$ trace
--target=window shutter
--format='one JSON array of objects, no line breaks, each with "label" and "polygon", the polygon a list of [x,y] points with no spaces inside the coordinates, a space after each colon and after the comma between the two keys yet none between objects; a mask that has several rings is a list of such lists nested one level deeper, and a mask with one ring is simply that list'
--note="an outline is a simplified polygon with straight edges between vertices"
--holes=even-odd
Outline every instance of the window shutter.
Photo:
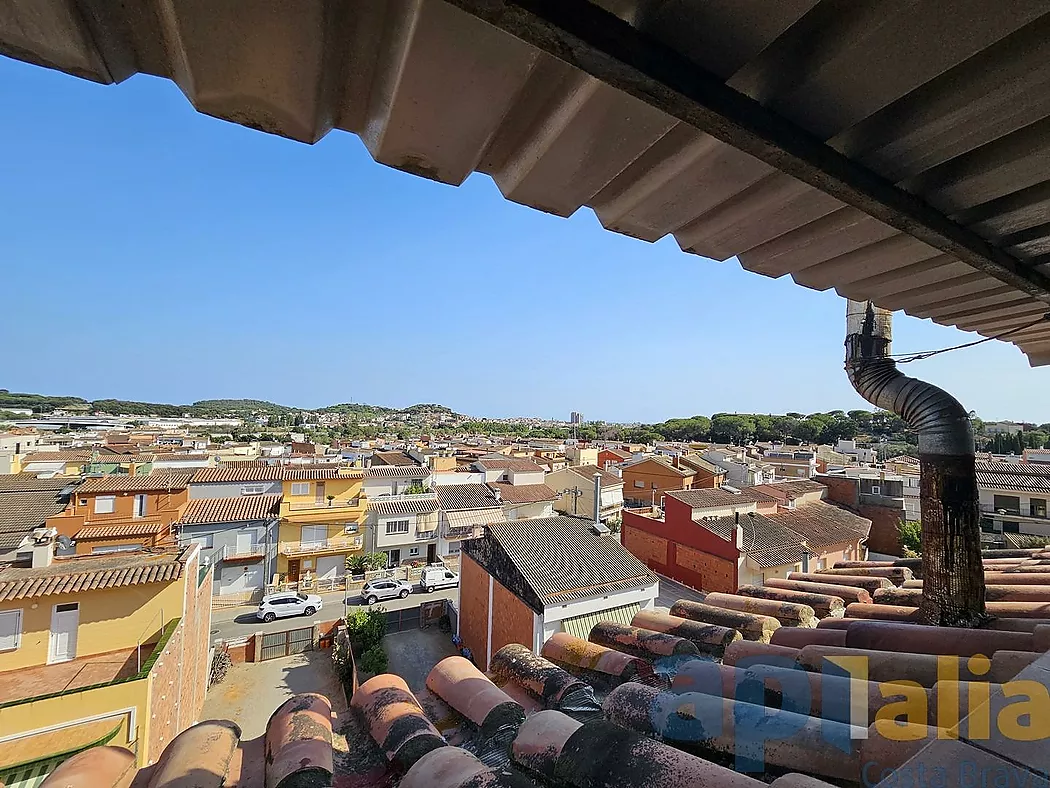
[{"label": "window shutter", "polygon": [[0,613],[0,650],[7,650],[19,648],[20,643],[22,610],[16,610],[14,611],[7,611]]}]

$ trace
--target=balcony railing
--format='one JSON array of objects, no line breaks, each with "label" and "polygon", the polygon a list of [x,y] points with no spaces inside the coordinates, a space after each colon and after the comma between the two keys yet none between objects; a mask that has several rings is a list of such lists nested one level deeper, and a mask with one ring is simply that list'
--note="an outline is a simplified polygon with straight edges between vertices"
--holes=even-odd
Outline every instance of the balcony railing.
[{"label": "balcony railing", "polygon": [[301,542],[281,541],[279,550],[281,554],[288,556],[333,552],[354,551],[362,549],[363,545],[363,536],[358,534],[353,536],[335,537],[320,541]]},{"label": "balcony railing", "polygon": [[266,545],[262,543],[253,543],[247,547],[227,544],[223,546],[219,560],[241,560],[256,557],[261,557],[266,555]]},{"label": "balcony railing", "polygon": [[437,538],[438,530],[436,527],[427,531],[417,531],[415,541],[429,541]]},{"label": "balcony railing", "polygon": [[375,501],[394,502],[398,501],[402,502],[421,501],[437,501],[436,492],[425,492],[423,493],[385,494],[371,495],[369,500]]},{"label": "balcony railing", "polygon": [[444,531],[444,538],[450,540],[464,540],[482,538],[485,533],[485,527],[481,525],[451,526],[446,524]]},{"label": "balcony railing", "polygon": [[1018,517],[1025,517],[1041,519],[1049,519],[1046,508],[1032,506],[1019,508],[996,506],[992,504],[980,504],[980,511],[988,513],[1000,513],[1004,515]]},{"label": "balcony railing", "polygon": [[326,510],[355,509],[363,507],[367,500],[362,496],[351,498],[336,498],[330,501],[326,499],[303,502],[288,502],[288,511],[302,511],[322,509]]}]

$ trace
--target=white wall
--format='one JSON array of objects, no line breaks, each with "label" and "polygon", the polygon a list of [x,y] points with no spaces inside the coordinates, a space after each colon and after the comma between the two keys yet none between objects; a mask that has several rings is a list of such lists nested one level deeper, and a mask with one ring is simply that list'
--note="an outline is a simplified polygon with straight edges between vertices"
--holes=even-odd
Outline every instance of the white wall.
[{"label": "white wall", "polygon": [[606,595],[583,598],[561,605],[545,607],[543,618],[543,642],[557,632],[563,631],[562,620],[636,603],[644,610],[652,609],[659,594],[659,582],[640,588]]},{"label": "white wall", "polygon": [[509,473],[509,480],[514,485],[523,485],[540,484],[544,483],[545,472],[542,470],[534,472],[530,471],[517,471],[511,470]]},{"label": "white wall", "polygon": [[554,516],[553,502],[548,501],[503,506],[505,515],[508,520],[513,520],[542,517],[550,517]]}]

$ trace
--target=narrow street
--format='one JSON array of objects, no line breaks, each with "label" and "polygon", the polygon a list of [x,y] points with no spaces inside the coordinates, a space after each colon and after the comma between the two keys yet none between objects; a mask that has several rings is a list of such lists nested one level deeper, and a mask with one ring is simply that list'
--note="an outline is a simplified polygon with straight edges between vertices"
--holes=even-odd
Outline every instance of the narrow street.
[{"label": "narrow street", "polygon": [[[257,606],[243,606],[212,611],[211,640],[243,637],[255,632],[277,632],[339,618],[344,615],[343,592],[322,595],[323,608],[310,618],[303,616],[278,619],[268,624],[263,622],[256,617]],[[417,607],[423,602],[438,599],[449,599],[458,602],[459,587],[439,590],[432,593],[412,593],[407,598],[382,601],[377,604],[387,610],[396,610]],[[359,595],[346,596],[346,613],[364,604]]]}]

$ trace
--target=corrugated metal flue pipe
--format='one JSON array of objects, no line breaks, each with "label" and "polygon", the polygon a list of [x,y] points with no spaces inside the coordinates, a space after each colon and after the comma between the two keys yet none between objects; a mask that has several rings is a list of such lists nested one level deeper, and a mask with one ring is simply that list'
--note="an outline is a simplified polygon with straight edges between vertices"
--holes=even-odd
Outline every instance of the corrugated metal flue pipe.
[{"label": "corrugated metal flue pipe", "polygon": [[904,375],[890,357],[892,334],[892,313],[867,302],[849,301],[847,306],[846,371],[850,381],[859,394],[875,406],[897,413],[918,435],[921,468],[921,536],[924,581],[921,614],[928,623],[945,626],[976,626],[986,619],[980,544],[978,496],[975,473],[974,436],[968,413],[956,399],[936,386]]}]

